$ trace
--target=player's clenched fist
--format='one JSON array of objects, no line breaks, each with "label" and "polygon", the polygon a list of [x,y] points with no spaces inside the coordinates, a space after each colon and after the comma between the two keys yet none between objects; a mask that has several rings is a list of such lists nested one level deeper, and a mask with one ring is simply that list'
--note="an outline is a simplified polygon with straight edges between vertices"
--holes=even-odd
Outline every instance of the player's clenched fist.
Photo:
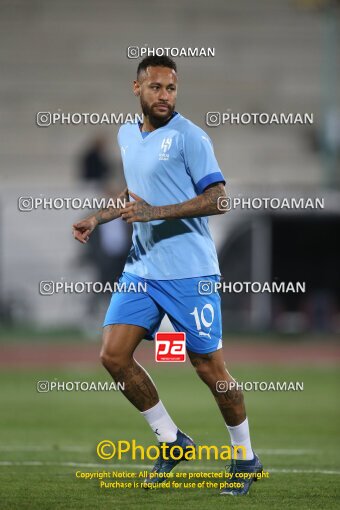
[{"label": "player's clenched fist", "polygon": [[75,239],[84,244],[86,244],[88,240],[90,235],[95,228],[97,226],[98,222],[94,216],[87,218],[77,223],[73,224],[73,235]]},{"label": "player's clenched fist", "polygon": [[125,207],[120,209],[120,215],[122,219],[128,223],[137,222],[147,222],[153,220],[153,212],[154,208],[149,204],[137,195],[130,191],[129,190],[129,195],[136,201],[127,203]]}]

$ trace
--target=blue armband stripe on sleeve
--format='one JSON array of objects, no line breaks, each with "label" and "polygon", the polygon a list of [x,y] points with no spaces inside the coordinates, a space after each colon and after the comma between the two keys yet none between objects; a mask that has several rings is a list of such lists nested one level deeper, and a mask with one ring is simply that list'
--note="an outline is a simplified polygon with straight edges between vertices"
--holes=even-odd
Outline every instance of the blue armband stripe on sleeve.
[{"label": "blue armband stripe on sleeve", "polygon": [[226,183],[226,182],[222,173],[220,172],[214,172],[202,178],[196,185],[197,189],[198,189],[199,193],[203,193],[206,187],[214,183],[221,182]]}]

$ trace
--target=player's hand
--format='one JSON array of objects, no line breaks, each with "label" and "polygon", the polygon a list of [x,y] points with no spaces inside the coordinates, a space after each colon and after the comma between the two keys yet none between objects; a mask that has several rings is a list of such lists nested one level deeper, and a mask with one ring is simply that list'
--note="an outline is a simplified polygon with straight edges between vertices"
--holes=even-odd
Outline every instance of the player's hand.
[{"label": "player's hand", "polygon": [[137,195],[130,191],[129,190],[129,195],[136,201],[127,203],[125,207],[120,209],[120,215],[122,219],[128,223],[139,222],[147,222],[153,220],[153,207],[144,200]]},{"label": "player's hand", "polygon": [[93,216],[89,218],[87,218],[77,223],[73,224],[73,237],[77,240],[83,244],[86,244],[89,239],[89,237],[97,225],[98,223],[95,217]]}]

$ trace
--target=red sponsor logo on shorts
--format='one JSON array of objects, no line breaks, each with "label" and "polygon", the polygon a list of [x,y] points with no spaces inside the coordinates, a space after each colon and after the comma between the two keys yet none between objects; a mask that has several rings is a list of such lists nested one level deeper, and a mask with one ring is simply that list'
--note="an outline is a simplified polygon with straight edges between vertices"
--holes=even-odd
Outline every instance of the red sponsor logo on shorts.
[{"label": "red sponsor logo on shorts", "polygon": [[155,342],[155,360],[158,362],[184,362],[186,358],[186,354],[185,345],[186,336],[184,332],[160,332],[156,333]]}]

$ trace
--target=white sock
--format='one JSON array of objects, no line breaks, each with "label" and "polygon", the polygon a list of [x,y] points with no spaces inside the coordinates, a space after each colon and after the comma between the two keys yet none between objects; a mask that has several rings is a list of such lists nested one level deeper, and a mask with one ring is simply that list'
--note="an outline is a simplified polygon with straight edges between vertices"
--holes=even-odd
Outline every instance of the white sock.
[{"label": "white sock", "polygon": [[246,455],[243,459],[242,450],[236,451],[238,459],[242,460],[253,460],[254,456],[251,445],[248,420],[247,417],[242,423],[236,426],[230,426],[226,425],[230,435],[231,442],[233,447],[236,446],[244,446]]},{"label": "white sock", "polygon": [[156,435],[157,440],[160,442],[172,442],[176,440],[178,428],[173,421],[166,410],[162,402],[160,400],[155,406],[141,413],[149,424],[153,431]]}]

